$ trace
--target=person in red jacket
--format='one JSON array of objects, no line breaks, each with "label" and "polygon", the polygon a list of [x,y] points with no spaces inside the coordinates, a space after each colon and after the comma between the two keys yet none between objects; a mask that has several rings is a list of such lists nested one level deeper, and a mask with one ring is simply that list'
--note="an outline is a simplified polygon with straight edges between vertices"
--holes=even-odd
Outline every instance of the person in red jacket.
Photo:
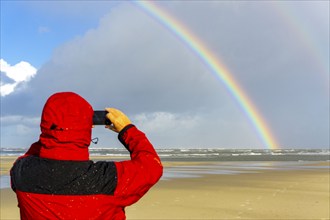
[{"label": "person in red jacket", "polygon": [[95,219],[105,220],[109,219],[118,220],[126,219],[125,212],[125,207],[137,202],[162,176],[163,168],[159,157],[144,133],[138,130],[124,113],[114,108],[106,108],[108,112],[106,116],[113,123],[106,127],[118,133],[119,140],[130,153],[131,160],[119,162],[100,161],[96,162],[90,161],[88,148],[91,141],[91,136],[93,109],[87,101],[77,94],[70,92],[63,92],[52,95],[47,101],[44,107],[41,118],[41,134],[38,142],[32,144],[26,154],[18,158],[11,169],[11,186],[17,196],[21,219],[33,220],[44,219],[86,220]]}]

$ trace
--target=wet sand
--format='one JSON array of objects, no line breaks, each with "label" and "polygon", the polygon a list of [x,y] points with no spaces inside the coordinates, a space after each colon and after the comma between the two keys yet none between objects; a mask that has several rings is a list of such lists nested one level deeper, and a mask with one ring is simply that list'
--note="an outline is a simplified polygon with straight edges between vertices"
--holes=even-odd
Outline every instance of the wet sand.
[{"label": "wet sand", "polygon": [[[315,161],[311,164],[298,166],[287,169],[261,169],[239,168],[244,162],[232,163],[165,162],[165,172],[174,167],[178,168],[182,167],[194,169],[211,165],[224,166],[236,171],[240,169],[245,172],[235,174],[231,173],[226,175],[217,173],[204,175],[194,178],[165,178],[158,183],[137,203],[126,208],[127,219],[249,219],[326,219],[330,219],[329,209],[330,203],[329,174],[329,162],[320,163]],[[1,189],[1,219],[19,219],[19,212],[14,192],[9,189]],[[6,167],[11,167],[3,163],[12,163],[8,158],[1,163],[2,174],[7,175]],[[240,165],[235,167],[235,163]]]}]

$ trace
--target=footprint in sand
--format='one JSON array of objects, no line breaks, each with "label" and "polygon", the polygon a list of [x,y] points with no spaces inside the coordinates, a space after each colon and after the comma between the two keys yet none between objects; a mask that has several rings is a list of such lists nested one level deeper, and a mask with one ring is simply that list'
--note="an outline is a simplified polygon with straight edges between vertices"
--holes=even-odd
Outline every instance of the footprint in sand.
[{"label": "footprint in sand", "polygon": [[152,207],[159,206],[161,204],[158,202],[153,202],[155,203],[151,204]]},{"label": "footprint in sand", "polygon": [[282,193],[283,193],[287,191],[287,188],[283,188],[283,189],[279,191]]},{"label": "footprint in sand", "polygon": [[279,193],[283,193],[287,191],[287,188],[286,187],[281,189],[275,190],[277,191],[273,193],[273,197],[274,197]]},{"label": "footprint in sand", "polygon": [[235,217],[238,219],[243,218],[240,216],[244,213],[243,212],[239,212],[237,216]]},{"label": "footprint in sand", "polygon": [[[247,200],[239,206],[244,207],[245,207],[245,211],[242,211],[237,214],[236,218],[240,219],[241,217],[242,219],[242,214],[244,214],[244,212],[248,212],[254,209],[251,207],[250,206],[252,201],[248,199],[249,200]],[[259,198],[258,196],[257,200]],[[260,199],[262,198],[261,196]]]},{"label": "footprint in sand", "polygon": [[247,200],[242,204],[240,206],[244,207],[249,205],[250,204],[250,200]]}]

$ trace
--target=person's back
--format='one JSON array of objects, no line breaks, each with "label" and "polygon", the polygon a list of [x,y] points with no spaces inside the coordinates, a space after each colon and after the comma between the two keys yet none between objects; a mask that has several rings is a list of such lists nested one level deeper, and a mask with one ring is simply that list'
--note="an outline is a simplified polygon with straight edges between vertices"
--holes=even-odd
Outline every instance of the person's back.
[{"label": "person's back", "polygon": [[125,219],[124,208],[136,202],[158,181],[162,174],[162,166],[157,154],[145,135],[134,126],[124,114],[115,109],[108,109],[108,116],[113,124],[109,128],[120,133],[118,138],[131,154],[131,160],[120,162],[94,162],[89,160],[88,147],[90,143],[93,111],[92,107],[81,97],[73,93],[57,93],[49,98],[44,108],[42,116],[40,140],[32,145],[27,153],[16,161],[11,171],[12,188],[16,192],[21,215],[21,219],[102,219]]}]

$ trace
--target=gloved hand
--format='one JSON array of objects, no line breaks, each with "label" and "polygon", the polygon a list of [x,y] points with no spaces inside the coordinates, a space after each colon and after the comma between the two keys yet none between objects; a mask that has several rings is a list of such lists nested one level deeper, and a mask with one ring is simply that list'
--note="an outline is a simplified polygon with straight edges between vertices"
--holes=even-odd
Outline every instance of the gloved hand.
[{"label": "gloved hand", "polygon": [[105,110],[108,112],[106,116],[111,122],[113,124],[109,125],[106,125],[106,128],[108,128],[118,133],[125,127],[131,123],[130,119],[122,112],[120,110],[113,108],[106,108]]}]

